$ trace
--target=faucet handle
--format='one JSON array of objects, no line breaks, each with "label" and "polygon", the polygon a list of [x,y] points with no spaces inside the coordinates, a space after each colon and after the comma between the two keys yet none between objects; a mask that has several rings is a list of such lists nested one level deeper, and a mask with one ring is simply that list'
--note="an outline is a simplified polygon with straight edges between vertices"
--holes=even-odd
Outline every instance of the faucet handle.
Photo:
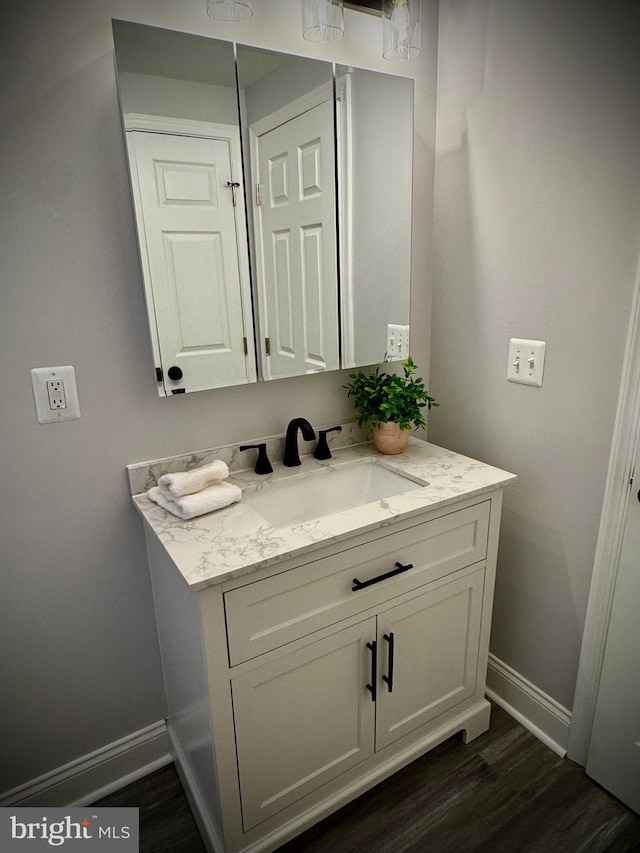
[{"label": "faucet handle", "polygon": [[266,443],[261,443],[254,445],[244,445],[239,447],[240,452],[250,449],[255,449],[259,450],[255,467],[255,473],[262,475],[272,473],[273,469],[266,452]]},{"label": "faucet handle", "polygon": [[323,430],[319,430],[319,439],[314,454],[314,458],[321,460],[326,460],[332,458],[332,455],[329,448],[326,436],[329,432],[342,430],[342,426],[338,425]]}]

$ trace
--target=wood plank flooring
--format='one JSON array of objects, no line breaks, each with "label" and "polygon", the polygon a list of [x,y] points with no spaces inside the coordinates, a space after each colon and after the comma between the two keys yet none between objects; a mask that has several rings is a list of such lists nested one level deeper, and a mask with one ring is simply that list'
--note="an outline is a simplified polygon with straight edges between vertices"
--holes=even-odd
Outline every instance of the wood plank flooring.
[{"label": "wood plank flooring", "polygon": [[[466,746],[457,736],[444,743],[281,848],[280,853],[475,853],[640,853],[640,818],[589,779],[578,765],[557,756],[502,710],[494,706],[490,731]],[[95,804],[103,806],[136,806],[140,807],[141,853],[204,853],[204,849],[173,766],[166,767]]]}]

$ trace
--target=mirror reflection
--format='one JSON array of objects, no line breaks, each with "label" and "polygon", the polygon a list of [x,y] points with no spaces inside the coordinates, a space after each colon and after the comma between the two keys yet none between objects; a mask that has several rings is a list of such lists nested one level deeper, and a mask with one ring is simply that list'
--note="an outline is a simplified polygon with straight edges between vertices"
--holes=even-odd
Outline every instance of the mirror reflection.
[{"label": "mirror reflection", "polygon": [[408,350],[410,278],[413,91],[412,80],[358,69],[329,63],[237,45],[237,75],[232,43],[114,20],[113,25],[117,72],[158,391],[163,395],[356,366],[403,358]]},{"label": "mirror reflection", "polygon": [[257,298],[258,336],[263,378],[270,379],[340,368],[339,355],[333,73],[330,63],[237,46],[238,81],[245,139],[245,164],[248,154],[253,203],[251,208],[254,280]]},{"label": "mirror reflection", "polygon": [[164,395],[256,381],[256,375],[238,109],[233,44],[130,23],[114,21],[114,37],[119,86],[148,310],[153,341],[159,392]]},{"label": "mirror reflection", "polygon": [[[343,367],[356,367],[407,357],[410,314],[412,163],[413,151],[413,80],[351,67],[338,66],[336,73],[337,119],[340,207],[342,340]],[[408,341],[402,350],[397,343],[404,340]]]}]

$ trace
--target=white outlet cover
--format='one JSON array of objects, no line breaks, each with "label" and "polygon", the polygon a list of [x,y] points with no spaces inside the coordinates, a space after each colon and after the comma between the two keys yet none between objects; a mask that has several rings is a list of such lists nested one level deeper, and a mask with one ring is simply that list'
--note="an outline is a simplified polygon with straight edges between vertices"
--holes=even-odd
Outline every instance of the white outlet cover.
[{"label": "white outlet cover", "polygon": [[[58,367],[36,368],[31,370],[32,382],[38,422],[44,424],[79,419],[80,415],[79,401],[75,376],[74,366],[60,366]],[[52,408],[47,383],[54,380],[62,382],[64,386],[64,397],[66,401],[66,408]]]},{"label": "white outlet cover", "polygon": [[509,351],[507,375],[507,381],[539,387],[542,386],[546,345],[546,342],[526,339],[512,338],[509,345]]}]

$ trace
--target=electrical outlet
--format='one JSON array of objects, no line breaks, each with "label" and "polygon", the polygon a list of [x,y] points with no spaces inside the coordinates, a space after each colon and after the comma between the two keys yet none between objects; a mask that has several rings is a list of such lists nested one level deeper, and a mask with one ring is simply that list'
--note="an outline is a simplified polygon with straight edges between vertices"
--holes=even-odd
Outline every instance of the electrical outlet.
[{"label": "electrical outlet", "polygon": [[60,367],[40,368],[32,369],[31,374],[37,416],[39,423],[45,424],[81,418],[74,367],[68,365]]},{"label": "electrical outlet", "polygon": [[47,380],[46,383],[49,401],[49,406],[50,410],[64,409],[67,408],[64,380],[58,379],[53,380]]},{"label": "electrical outlet", "polygon": [[410,325],[402,325],[388,324],[387,333],[386,361],[402,361],[409,357],[409,339]]}]

